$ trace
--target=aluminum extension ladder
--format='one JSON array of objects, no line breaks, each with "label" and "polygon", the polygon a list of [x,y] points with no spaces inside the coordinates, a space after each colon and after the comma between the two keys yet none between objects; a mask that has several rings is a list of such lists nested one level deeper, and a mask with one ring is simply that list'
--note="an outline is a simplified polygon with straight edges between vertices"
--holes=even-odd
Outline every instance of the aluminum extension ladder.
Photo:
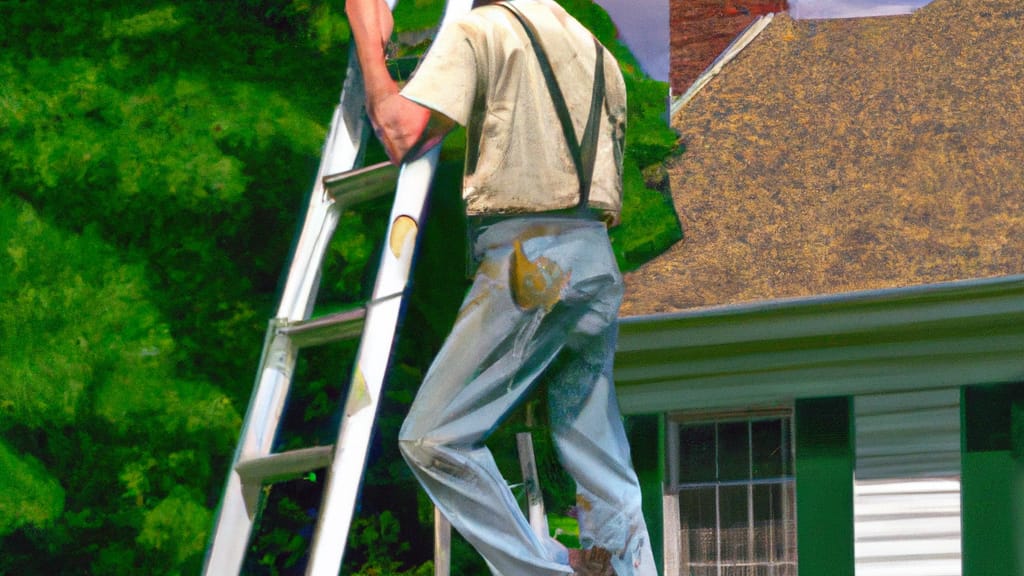
[{"label": "aluminum extension ladder", "polygon": [[[359,169],[369,129],[364,110],[365,96],[353,45],[340,100],[334,114],[305,218],[276,317],[270,321],[255,384],[206,555],[204,573],[209,576],[240,574],[265,485],[300,477],[312,471],[327,467],[327,476],[306,574],[313,576],[334,576],[339,573],[364,469],[382,387],[405,294],[425,201],[438,160],[439,146],[399,169],[387,163]],[[299,349],[355,337],[360,339],[348,395],[335,444],[275,453],[271,450],[281,420]],[[392,192],[396,194],[372,297],[362,308],[310,319],[319,283],[321,263],[343,209]],[[442,23],[471,9],[472,0],[447,0]],[[386,0],[392,9],[398,0]]]}]

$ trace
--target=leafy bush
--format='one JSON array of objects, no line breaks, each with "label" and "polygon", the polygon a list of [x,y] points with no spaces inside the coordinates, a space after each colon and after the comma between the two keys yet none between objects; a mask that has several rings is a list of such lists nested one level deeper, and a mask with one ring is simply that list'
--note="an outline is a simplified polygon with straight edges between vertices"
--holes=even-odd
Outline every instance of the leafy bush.
[{"label": "leafy bush", "polygon": [[228,398],[213,386],[175,376],[176,345],[151,298],[141,264],[122,262],[92,227],[73,235],[46,222],[25,202],[3,194],[0,201],[0,266],[8,272],[0,277],[0,366],[4,379],[0,397],[0,536],[4,536],[4,554],[0,555],[0,573],[105,573],[99,553],[111,539],[124,545],[116,559],[119,570],[163,566],[172,572],[194,564],[201,555],[210,518],[207,496],[208,486],[218,483],[209,460],[227,456],[241,420]]},{"label": "leafy bush", "polygon": [[[95,574],[197,572],[260,352],[261,333],[273,310],[289,250],[347,62],[349,31],[340,7],[322,0],[193,0],[150,6],[123,0],[101,0],[89,3],[7,3],[0,8],[0,269],[0,530],[0,573]],[[447,140],[404,330],[419,337],[401,340],[367,479],[350,569],[374,573],[418,574],[429,566],[429,518],[411,476],[393,450],[402,415],[455,313],[464,286],[459,186],[462,143],[458,132]],[[630,268],[678,237],[678,226],[660,191],[649,188],[641,174],[671,151],[674,139],[662,119],[667,87],[643,78],[626,50],[615,43],[611,21],[588,1],[576,0],[565,4],[594,28],[623,64],[630,93],[626,220],[614,239],[623,268]],[[369,287],[363,266],[377,257],[380,216],[348,213],[326,268],[330,298],[358,300]],[[296,434],[315,437],[331,427],[327,413],[344,391],[345,360],[308,358],[308,391],[297,395]],[[258,571],[286,571],[300,563],[308,510],[281,499],[283,516],[293,515],[296,529],[271,531],[256,552]],[[440,15],[441,0],[403,0],[396,15],[399,30],[418,30]],[[455,562],[471,574],[481,566],[462,542]],[[367,160],[383,158],[378,147]]]}]

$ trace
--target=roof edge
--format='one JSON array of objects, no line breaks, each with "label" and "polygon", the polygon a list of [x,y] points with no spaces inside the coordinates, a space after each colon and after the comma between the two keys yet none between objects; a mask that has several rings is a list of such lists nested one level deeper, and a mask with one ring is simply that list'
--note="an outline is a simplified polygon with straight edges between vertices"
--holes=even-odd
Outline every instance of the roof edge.
[{"label": "roof edge", "polygon": [[1024,274],[910,287],[748,303],[621,319],[615,373],[620,403],[624,413],[642,413],[691,408],[724,408],[789,402],[797,398],[918,390],[975,384],[1024,381]]},{"label": "roof edge", "polygon": [[753,41],[772,21],[774,14],[771,13],[759,16],[737,35],[733,40],[697,78],[683,94],[673,100],[670,106],[670,117],[674,117],[678,112],[685,105],[707,84],[737,55]]}]

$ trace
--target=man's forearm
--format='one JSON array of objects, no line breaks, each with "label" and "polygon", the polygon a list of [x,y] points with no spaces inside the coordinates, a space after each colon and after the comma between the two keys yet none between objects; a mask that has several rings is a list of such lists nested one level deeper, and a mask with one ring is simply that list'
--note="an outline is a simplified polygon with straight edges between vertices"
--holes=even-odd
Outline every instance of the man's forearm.
[{"label": "man's forearm", "polygon": [[367,112],[376,133],[392,161],[396,163],[406,159],[410,152],[415,156],[436,144],[452,126],[443,119],[436,119],[431,123],[431,110],[401,96],[397,83],[392,79],[387,69],[384,52],[393,27],[390,11],[383,0],[347,0],[346,8],[364,81]]},{"label": "man's forearm", "polygon": [[356,47],[357,55],[363,75],[368,110],[372,111],[384,97],[398,93],[398,87],[387,71],[385,56],[385,47],[392,30],[391,14],[383,0],[346,0],[346,10]]}]

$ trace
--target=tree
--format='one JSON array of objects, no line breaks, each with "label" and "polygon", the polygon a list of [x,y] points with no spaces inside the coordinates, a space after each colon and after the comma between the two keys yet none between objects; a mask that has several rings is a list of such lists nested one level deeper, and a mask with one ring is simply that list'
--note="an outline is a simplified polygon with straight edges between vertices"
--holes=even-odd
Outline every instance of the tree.
[{"label": "tree", "polygon": [[2,573],[119,573],[127,567],[147,568],[169,567],[172,572],[190,564],[206,545],[202,537],[211,519],[205,486],[214,481],[209,456],[227,454],[240,418],[226,395],[211,385],[175,376],[175,343],[151,298],[141,264],[124,263],[91,227],[76,235],[50,226],[25,201],[5,196],[0,198],[0,264],[7,273],[0,278],[0,369],[5,379],[0,391],[0,463],[0,532],[6,546],[0,562]]},{"label": "tree", "polygon": [[[266,318],[271,316],[288,254],[347,61],[348,28],[339,8],[323,0],[234,0],[213,3],[191,0],[149,7],[123,0],[83,3],[6,3],[0,10],[0,216],[0,501],[0,573],[196,573],[250,389]],[[462,285],[461,244],[450,237],[460,226],[458,188],[461,146],[458,133],[448,140],[417,275],[417,286],[447,286],[446,290],[417,290],[405,325],[420,337],[401,342],[370,469],[349,572],[386,566],[395,573],[423,570],[429,510],[393,449],[400,418],[456,310]],[[626,223],[614,243],[626,269],[678,238],[678,224],[661,192],[647,187],[642,174],[673,150],[674,137],[663,121],[665,87],[642,77],[623,48],[616,45],[610,20],[585,0],[565,4],[594,27],[623,63],[630,92]],[[359,300],[369,285],[362,266],[375,259],[383,218],[379,212],[347,213],[325,269],[324,300]],[[300,368],[309,385],[296,394],[293,441],[330,429],[327,414],[343,393],[345,354],[304,357]],[[301,526],[258,542],[257,566],[270,574],[302,561],[294,552],[304,537]],[[402,0],[396,18],[400,32],[430,27],[439,17],[442,0]],[[307,512],[285,488],[269,503],[306,522]],[[392,513],[386,496],[401,492],[413,495]],[[310,479],[297,483],[296,494],[318,484]]]}]

